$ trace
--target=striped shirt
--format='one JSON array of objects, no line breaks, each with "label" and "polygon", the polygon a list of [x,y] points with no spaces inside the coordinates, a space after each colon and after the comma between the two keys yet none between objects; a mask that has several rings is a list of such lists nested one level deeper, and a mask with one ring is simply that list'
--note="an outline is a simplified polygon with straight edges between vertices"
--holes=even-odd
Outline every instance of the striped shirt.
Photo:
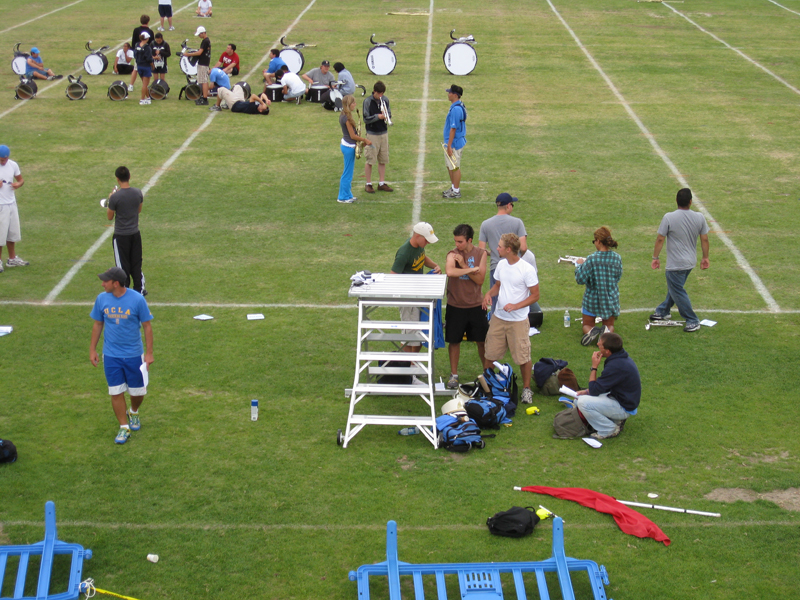
[{"label": "striped shirt", "polygon": [[575,279],[578,284],[586,286],[582,307],[583,312],[589,313],[604,319],[620,315],[619,294],[618,283],[622,275],[623,269],[620,255],[613,251],[597,251],[590,255],[583,264],[576,267],[575,274]]}]

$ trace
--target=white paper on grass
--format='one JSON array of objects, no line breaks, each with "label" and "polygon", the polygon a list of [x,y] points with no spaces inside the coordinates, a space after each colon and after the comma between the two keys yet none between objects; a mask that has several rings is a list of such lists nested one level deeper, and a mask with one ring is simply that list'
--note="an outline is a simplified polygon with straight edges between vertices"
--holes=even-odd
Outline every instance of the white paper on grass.
[{"label": "white paper on grass", "polygon": [[264,315],[260,313],[256,313],[254,314],[247,314],[247,320],[261,320],[265,319]]},{"label": "white paper on grass", "polygon": [[10,334],[13,330],[13,326],[0,326],[0,337]]},{"label": "white paper on grass", "polygon": [[581,439],[590,446],[596,449],[597,449],[601,448],[603,444],[599,441],[593,438],[587,437],[585,437]]},{"label": "white paper on grass", "polygon": [[571,389],[564,385],[562,385],[559,390],[559,393],[575,398],[577,398],[577,393]]},{"label": "white paper on grass", "polygon": [[214,317],[205,314],[201,314],[194,317],[192,317],[196,320],[202,320],[200,321],[210,320],[214,318]]},{"label": "white paper on grass", "polygon": [[703,319],[705,320],[700,321],[700,325],[711,327],[712,327],[718,323],[707,319]]}]

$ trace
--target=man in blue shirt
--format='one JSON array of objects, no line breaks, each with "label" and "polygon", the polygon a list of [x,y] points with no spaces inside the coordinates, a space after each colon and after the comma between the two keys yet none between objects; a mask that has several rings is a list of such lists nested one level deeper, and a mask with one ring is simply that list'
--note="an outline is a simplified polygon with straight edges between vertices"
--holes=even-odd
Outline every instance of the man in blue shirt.
[{"label": "man in blue shirt", "polygon": [[[622,338],[617,333],[603,333],[597,343],[598,351],[593,353],[588,389],[577,392],[576,405],[588,422],[597,431],[590,436],[599,440],[616,437],[620,434],[627,419],[637,413],[641,397],[641,383],[638,367],[623,348]],[[598,367],[603,358],[606,358],[602,377],[597,377]]]},{"label": "man in blue shirt", "polygon": [[462,151],[466,144],[466,127],[467,111],[461,100],[463,89],[457,85],[453,85],[446,90],[451,104],[444,126],[443,139],[443,145],[445,153],[445,160],[452,186],[441,194],[445,198],[461,198],[460,190],[461,172],[460,168]]},{"label": "man in blue shirt", "polygon": [[[103,353],[104,369],[114,412],[121,427],[114,441],[118,444],[124,444],[130,436],[130,431],[138,431],[141,426],[138,412],[147,390],[149,368],[153,361],[153,338],[151,322],[153,317],[143,296],[134,290],[125,287],[127,276],[124,270],[118,267],[113,267],[99,276],[105,293],[99,294],[90,315],[94,321],[90,345],[90,361],[96,367],[99,363],[99,357],[96,350],[101,334],[104,334]],[[124,395],[125,390],[129,392],[131,403],[128,411]],[[146,346],[144,354],[140,329],[144,330]]]},{"label": "man in blue shirt", "polygon": [[280,56],[280,50],[274,48],[269,51],[271,59],[267,68],[263,72],[265,83],[267,86],[276,82],[276,76],[280,71],[281,67],[286,65],[285,61]]}]

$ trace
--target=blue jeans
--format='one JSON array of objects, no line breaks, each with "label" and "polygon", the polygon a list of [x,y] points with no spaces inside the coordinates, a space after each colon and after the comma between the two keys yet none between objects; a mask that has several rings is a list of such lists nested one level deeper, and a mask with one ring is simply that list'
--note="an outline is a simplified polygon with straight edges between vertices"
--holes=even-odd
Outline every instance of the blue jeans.
[{"label": "blue jeans", "polygon": [[668,289],[667,295],[665,301],[656,308],[655,312],[660,315],[665,316],[669,314],[673,305],[677,305],[678,310],[680,314],[685,320],[687,325],[695,324],[699,323],[699,319],[694,312],[689,297],[684,288],[685,282],[692,270],[688,270],[670,271],[666,271],[666,278]]},{"label": "blue jeans", "polygon": [[339,200],[347,200],[353,198],[353,194],[351,188],[354,171],[355,157],[355,149],[341,144],[340,146],[344,159],[344,167],[340,182],[340,187],[338,197]]},{"label": "blue jeans", "polygon": [[578,396],[576,404],[579,409],[589,423],[597,432],[601,436],[609,436],[614,432],[621,422],[625,421],[631,415],[621,407],[617,401],[606,394],[598,396],[583,395]]}]

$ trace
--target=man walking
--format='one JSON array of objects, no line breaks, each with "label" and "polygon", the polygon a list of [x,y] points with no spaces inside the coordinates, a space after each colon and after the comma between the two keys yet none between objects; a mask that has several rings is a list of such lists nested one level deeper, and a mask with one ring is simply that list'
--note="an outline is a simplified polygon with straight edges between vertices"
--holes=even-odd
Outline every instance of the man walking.
[{"label": "man walking", "polygon": [[[495,202],[497,209],[496,215],[484,221],[481,225],[479,233],[479,248],[489,251],[491,259],[489,268],[490,276],[490,286],[495,285],[494,273],[500,259],[497,249],[501,236],[506,233],[513,233],[519,238],[521,255],[525,255],[528,249],[527,244],[527,234],[523,221],[518,218],[511,216],[518,198],[512,196],[508,193],[501,193],[496,198]],[[496,307],[497,297],[493,298],[492,311]]]},{"label": "man walking", "polygon": [[[138,431],[141,427],[138,411],[147,392],[149,367],[154,362],[153,351],[152,315],[143,296],[124,286],[127,276],[123,270],[117,267],[113,267],[99,275],[104,291],[98,295],[90,315],[94,322],[90,345],[90,361],[95,367],[100,363],[96,348],[102,333],[104,337],[103,350],[104,369],[114,412],[120,427],[114,443],[124,444],[130,436],[130,431]],[[124,395],[127,390],[130,396],[130,409],[128,411]],[[146,347],[144,354],[140,329],[144,331]]]},{"label": "man walking", "polygon": [[123,286],[130,287],[129,279],[133,278],[133,289],[146,297],[145,280],[142,270],[142,243],[138,223],[143,204],[143,195],[140,189],[130,187],[130,172],[126,166],[119,166],[115,172],[118,189],[109,196],[107,208],[107,220],[114,220],[114,233],[112,241],[116,266],[122,269],[126,276]]},{"label": "man walking", "polygon": [[458,367],[460,355],[460,346],[465,334],[467,341],[476,343],[481,366],[485,364],[484,351],[484,344],[488,327],[485,311],[482,307],[482,295],[481,290],[486,274],[486,251],[473,245],[474,230],[469,224],[460,224],[453,231],[455,249],[448,253],[446,261],[446,273],[448,277],[447,294],[447,304],[445,316],[445,340],[448,345],[451,374],[446,386],[450,389],[457,389],[459,384]]},{"label": "man walking", "polygon": [[[593,353],[588,389],[577,392],[576,405],[588,422],[596,431],[590,436],[599,440],[615,437],[620,434],[627,419],[637,413],[641,397],[641,383],[638,368],[623,347],[622,339],[618,334],[609,332],[601,335],[597,343],[598,350]],[[599,380],[597,374],[600,363],[605,358],[604,370]]]},{"label": "man walking", "polygon": [[679,313],[685,320],[684,332],[694,332],[700,329],[699,319],[693,310],[689,297],[684,288],[685,282],[697,262],[696,244],[699,236],[702,250],[701,270],[709,269],[709,254],[708,225],[703,215],[691,210],[692,196],[690,189],[684,188],[678,191],[676,198],[678,209],[664,215],[660,224],[652,258],[651,268],[655,270],[660,268],[659,255],[666,239],[667,245],[666,280],[668,289],[666,299],[658,306],[650,317],[651,321],[669,320],[672,306],[677,305]]},{"label": "man walking", "polygon": [[[374,164],[378,163],[379,179],[378,191],[392,192],[393,188],[386,184],[385,173],[389,158],[388,126],[391,122],[391,113],[389,99],[385,96],[386,86],[381,80],[374,83],[372,95],[363,101],[363,119],[366,132],[366,138],[373,143],[364,149],[365,163],[365,191],[370,194],[375,192],[372,183],[372,169]],[[382,111],[385,106],[385,113]]]},{"label": "man walking", "polygon": [[15,191],[24,184],[18,164],[10,158],[10,148],[6,145],[0,145],[0,274],[4,271],[2,260],[2,249],[5,245],[8,250],[8,258],[6,266],[10,267],[27,266],[29,262],[16,255],[15,248],[16,242],[21,241],[21,234],[18,210],[15,195]]},{"label": "man walking", "polygon": [[467,142],[466,137],[466,127],[467,111],[461,100],[463,89],[457,85],[453,85],[446,90],[451,105],[445,122],[443,136],[443,143],[445,154],[445,162],[451,182],[451,187],[442,193],[443,198],[460,198],[461,164],[462,152]]},{"label": "man walking", "polygon": [[496,281],[484,297],[482,306],[485,311],[492,303],[492,297],[498,296],[497,308],[493,311],[486,340],[484,364],[485,368],[493,368],[493,362],[502,360],[509,349],[513,360],[519,365],[523,380],[523,389],[520,399],[522,403],[532,403],[531,379],[532,367],[528,314],[530,305],[538,301],[539,297],[538,277],[535,268],[519,257],[520,240],[515,234],[507,233],[502,235],[498,247],[500,261],[495,272]]}]

